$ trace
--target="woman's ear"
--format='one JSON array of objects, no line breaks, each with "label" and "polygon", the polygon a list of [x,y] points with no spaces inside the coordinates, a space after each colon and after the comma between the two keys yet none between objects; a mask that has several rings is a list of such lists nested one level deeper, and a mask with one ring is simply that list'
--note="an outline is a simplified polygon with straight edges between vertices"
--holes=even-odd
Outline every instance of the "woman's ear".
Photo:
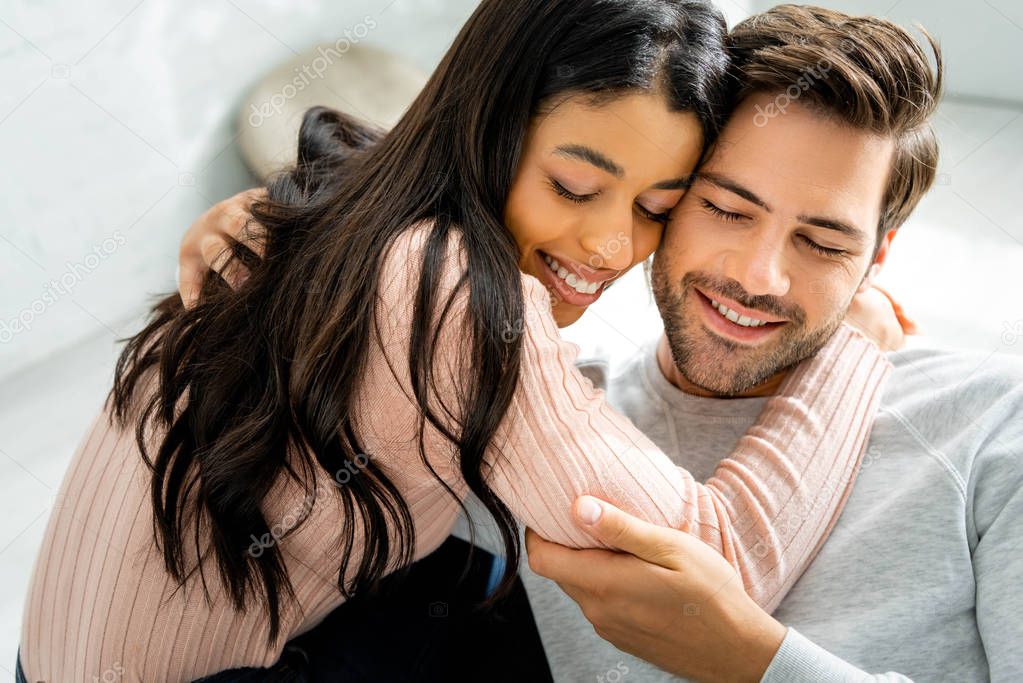
[{"label": "woman's ear", "polygon": [[897,232],[897,229],[891,229],[881,238],[881,242],[876,255],[857,291],[860,293],[864,292],[871,288],[884,265],[887,259],[891,248],[891,244]]}]

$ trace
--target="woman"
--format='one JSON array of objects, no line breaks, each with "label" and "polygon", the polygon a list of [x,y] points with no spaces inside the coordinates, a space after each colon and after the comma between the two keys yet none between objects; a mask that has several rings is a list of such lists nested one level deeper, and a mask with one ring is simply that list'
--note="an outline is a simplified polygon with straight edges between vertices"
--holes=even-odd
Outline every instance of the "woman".
[{"label": "woman", "polygon": [[[769,611],[795,582],[837,516],[854,474],[889,366],[875,345],[845,326],[816,357],[794,373],[707,486],[699,485],[606,403],[574,367],[575,348],[561,340],[556,327],[576,320],[610,282],[651,254],[687,179],[716,129],[724,100],[723,20],[710,5],[699,2],[608,0],[484,0],[405,117],[381,140],[334,112],[313,109],[303,122],[297,169],[274,180],[252,214],[266,230],[260,260],[240,245],[234,252],[251,274],[236,291],[210,280],[191,310],[176,295],[158,304],[153,321],[124,349],[110,400],[69,468],[33,577],[22,635],[21,661],[30,681],[102,676],[116,663],[121,680],[184,681],[235,667],[272,665],[287,640],[310,629],[347,598],[373,589],[384,576],[426,555],[446,538],[466,495],[472,490],[496,519],[509,561],[496,600],[512,582],[519,557],[517,522],[552,540],[579,548],[596,544],[570,520],[570,502],[587,491],[655,523],[686,529],[714,547],[735,567],[752,599]],[[845,389],[870,398],[851,407],[840,401]]]}]

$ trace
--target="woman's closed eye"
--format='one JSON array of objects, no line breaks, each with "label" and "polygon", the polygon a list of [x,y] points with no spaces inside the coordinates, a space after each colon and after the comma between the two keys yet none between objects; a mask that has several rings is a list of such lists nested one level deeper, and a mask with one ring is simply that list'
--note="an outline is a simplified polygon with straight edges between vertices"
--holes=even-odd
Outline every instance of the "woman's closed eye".
[{"label": "woman's closed eye", "polygon": [[569,190],[557,180],[553,178],[549,178],[549,182],[551,186],[558,195],[575,203],[584,203],[590,201],[600,194],[600,192],[588,194],[578,194]]},{"label": "woman's closed eye", "polygon": [[[560,196],[574,203],[581,204],[588,202],[599,196],[600,192],[585,194],[581,194],[571,191],[556,179],[551,177],[548,181],[552,189]],[[649,209],[641,203],[637,201],[635,204],[641,215],[649,220],[663,224],[666,224],[670,218],[671,209],[664,211],[657,211]]]},{"label": "woman's closed eye", "polygon": [[665,224],[669,221],[671,210],[660,212],[656,212],[652,211],[638,202],[636,202],[636,206],[644,217],[655,222]]}]

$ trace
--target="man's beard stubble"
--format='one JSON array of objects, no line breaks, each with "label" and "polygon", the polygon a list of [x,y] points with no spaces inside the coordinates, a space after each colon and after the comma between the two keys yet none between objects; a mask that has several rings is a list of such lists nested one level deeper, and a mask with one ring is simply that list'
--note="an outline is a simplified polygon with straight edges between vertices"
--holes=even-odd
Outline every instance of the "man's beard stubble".
[{"label": "man's beard stubble", "polygon": [[[654,296],[661,315],[674,364],[681,375],[694,386],[709,392],[726,396],[735,396],[745,393],[818,352],[839,327],[846,314],[847,306],[826,323],[815,329],[806,329],[805,312],[799,307],[772,296],[754,296],[747,293],[738,282],[699,271],[687,273],[680,283],[672,283],[667,275],[663,256],[659,253],[654,262],[651,277]],[[709,294],[716,293],[736,301],[749,308],[785,318],[789,321],[763,348],[751,349],[707,331],[693,307],[690,291],[696,285]]]}]

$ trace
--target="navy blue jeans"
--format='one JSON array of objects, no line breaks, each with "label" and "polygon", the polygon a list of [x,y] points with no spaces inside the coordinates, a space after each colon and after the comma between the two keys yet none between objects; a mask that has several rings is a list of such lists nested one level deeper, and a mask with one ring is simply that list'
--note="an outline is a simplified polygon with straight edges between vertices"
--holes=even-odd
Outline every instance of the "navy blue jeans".
[{"label": "navy blue jeans", "polygon": [[16,683],[27,683],[20,661],[20,647],[18,653],[16,664]]},{"label": "navy blue jeans", "polygon": [[385,579],[382,592],[373,596],[357,596],[341,605],[314,629],[288,642],[278,664],[268,669],[235,669],[211,675],[193,683],[317,683],[321,681],[361,683],[396,681],[458,681],[465,680],[553,682],[523,584],[518,579],[509,598],[490,611],[480,612],[473,609],[490,591],[499,572],[493,555],[476,548],[465,579],[461,581],[470,545],[452,536],[438,550],[411,566],[406,579],[393,575]]}]

